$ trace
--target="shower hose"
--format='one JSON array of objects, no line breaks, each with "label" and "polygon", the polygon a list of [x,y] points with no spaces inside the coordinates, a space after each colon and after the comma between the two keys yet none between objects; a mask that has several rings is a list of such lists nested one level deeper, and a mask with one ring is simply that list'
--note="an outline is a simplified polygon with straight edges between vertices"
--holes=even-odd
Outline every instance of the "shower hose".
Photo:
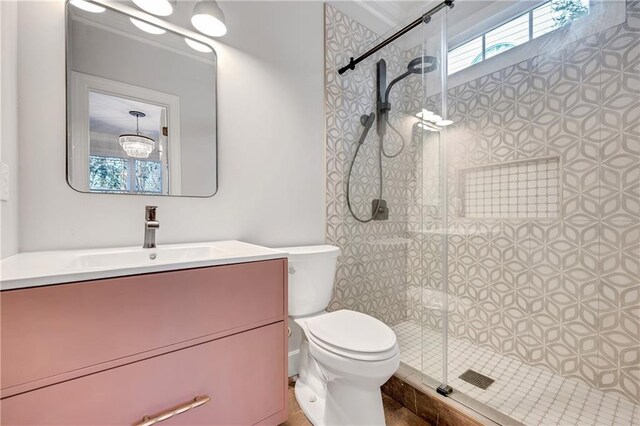
[{"label": "shower hose", "polygon": [[400,149],[395,154],[388,154],[384,148],[384,135],[381,134],[378,149],[378,159],[379,185],[378,196],[371,217],[364,219],[358,216],[354,211],[351,203],[350,190],[350,182],[354,165],[360,150],[375,119],[375,113],[361,116],[360,120],[364,127],[358,142],[355,153],[351,160],[348,173],[346,185],[346,196],[348,208],[351,214],[358,222],[367,223],[374,219],[379,209],[383,191],[383,172],[382,157],[390,158],[394,158],[401,154],[405,147],[405,139],[397,129],[389,122],[388,117],[386,120],[387,125],[400,137],[402,143]]}]

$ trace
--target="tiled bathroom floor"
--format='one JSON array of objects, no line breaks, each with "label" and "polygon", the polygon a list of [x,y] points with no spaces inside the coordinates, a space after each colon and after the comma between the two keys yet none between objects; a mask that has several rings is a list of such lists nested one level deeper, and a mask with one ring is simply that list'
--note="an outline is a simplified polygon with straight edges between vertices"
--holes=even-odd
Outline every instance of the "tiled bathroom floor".
[{"label": "tiled bathroom floor", "polygon": [[[448,348],[449,383],[456,391],[461,392],[527,425],[543,425],[547,426],[560,425],[640,425],[640,405],[633,403],[622,397],[595,389],[577,380],[563,378],[539,367],[530,366],[515,359],[500,355],[487,348],[478,347],[466,341],[449,337]],[[426,330],[422,340],[420,327],[415,322],[407,321],[393,327],[398,337],[402,362],[418,370],[422,370],[421,356],[423,352],[424,373],[434,378],[442,378],[442,347],[441,336],[437,333]],[[483,390],[457,378],[468,369],[472,369],[496,380],[484,391]]]},{"label": "tiled bathroom floor", "polygon": [[[430,425],[394,400],[383,394],[383,400],[385,415],[385,419],[387,426],[430,426]],[[279,426],[312,426],[302,411],[295,398],[294,391],[294,382],[290,379],[289,386],[289,420]]]}]

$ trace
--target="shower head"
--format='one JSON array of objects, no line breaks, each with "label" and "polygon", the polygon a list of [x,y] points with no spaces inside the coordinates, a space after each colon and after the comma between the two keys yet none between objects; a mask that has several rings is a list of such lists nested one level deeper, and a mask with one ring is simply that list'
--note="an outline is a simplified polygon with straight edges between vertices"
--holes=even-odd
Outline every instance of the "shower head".
[{"label": "shower head", "polygon": [[437,57],[425,55],[425,56],[418,57],[410,61],[407,66],[407,71],[394,79],[388,86],[385,91],[384,101],[388,102],[390,90],[396,83],[413,74],[421,74],[423,75],[431,72],[437,69],[438,65]]},{"label": "shower head", "polygon": [[409,73],[414,74],[426,74],[436,70],[438,65],[438,61],[436,57],[426,55],[421,57],[416,58],[410,61],[407,68]]},{"label": "shower head", "polygon": [[407,65],[407,70],[390,82],[387,87],[386,80],[387,75],[386,62],[383,58],[377,62],[377,83],[376,87],[377,93],[377,116],[378,120],[377,131],[378,135],[382,135],[386,134],[386,122],[388,118],[388,114],[391,109],[391,104],[389,100],[390,91],[395,84],[407,77],[413,74],[419,74],[424,75],[438,69],[438,59],[433,56],[424,55],[411,60]]}]

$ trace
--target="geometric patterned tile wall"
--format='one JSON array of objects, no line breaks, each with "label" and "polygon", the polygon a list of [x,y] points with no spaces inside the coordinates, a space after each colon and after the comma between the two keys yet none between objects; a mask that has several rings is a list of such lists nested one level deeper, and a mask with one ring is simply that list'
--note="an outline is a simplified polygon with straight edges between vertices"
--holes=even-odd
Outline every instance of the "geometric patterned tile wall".
[{"label": "geometric patterned tile wall", "polygon": [[[567,377],[577,378],[603,390],[619,393],[640,404],[640,5],[636,1],[627,3],[627,22],[597,35],[555,49],[543,55],[448,90],[449,115],[455,124],[448,129],[449,224],[453,231],[449,236],[449,333]],[[456,209],[458,170],[509,161],[532,159],[557,155],[562,160],[560,217],[553,220],[482,219],[460,218]],[[409,296],[409,315],[418,315],[424,326],[440,329],[438,318],[415,309]],[[438,289],[440,281],[438,265],[425,271],[431,286]],[[437,254],[441,246],[436,242],[426,244]],[[429,253],[422,253],[425,263]]]},{"label": "geometric patterned tile wall", "polygon": [[[394,45],[390,45],[342,76],[336,70],[375,43],[379,36],[338,10],[327,4],[325,9],[326,147],[326,182],[327,218],[326,238],[328,243],[339,246],[343,252],[338,262],[334,297],[328,309],[348,308],[367,313],[391,325],[404,321],[406,309],[406,255],[407,201],[405,190],[411,170],[409,163],[411,157],[408,148],[397,158],[383,160],[383,198],[387,201],[390,212],[388,221],[375,221],[364,224],[357,222],[348,211],[345,193],[348,168],[362,130],[360,116],[375,112],[375,63],[382,58],[386,59],[388,76],[396,76],[406,69],[401,50]],[[374,126],[363,144],[355,163],[351,183],[351,200],[356,213],[361,217],[371,217],[371,199],[378,199],[378,141]],[[391,93],[392,110],[390,116],[391,123],[402,132],[401,83]],[[384,141],[387,152],[394,153],[400,148],[401,140],[391,130]]]},{"label": "geometric patterned tile wall", "polygon": [[[628,1],[626,23],[572,44],[552,43],[548,53],[448,90],[448,115],[455,123],[447,129],[448,220],[448,322],[450,335],[545,368],[561,376],[575,378],[640,403],[640,47],[640,1]],[[346,307],[369,313],[392,325],[408,317],[434,330],[442,329],[442,315],[437,298],[441,288],[443,239],[437,187],[437,135],[412,144],[401,159],[385,163],[385,196],[393,207],[391,221],[360,225],[349,216],[344,196],[345,174],[359,131],[359,115],[373,111],[374,60],[340,78],[334,70],[373,43],[378,36],[331,7],[326,5],[327,153],[327,241],[343,248],[331,310]],[[545,157],[558,157],[563,167],[560,174],[561,202],[557,219],[495,218],[485,219],[461,218],[456,214],[457,178],[460,169]],[[360,177],[352,188],[363,215],[378,178],[374,166],[375,152],[369,149],[354,176]],[[419,80],[406,81],[394,100],[408,112],[440,103],[436,97],[423,100]],[[393,46],[382,53],[395,75],[417,51],[402,52]]]}]

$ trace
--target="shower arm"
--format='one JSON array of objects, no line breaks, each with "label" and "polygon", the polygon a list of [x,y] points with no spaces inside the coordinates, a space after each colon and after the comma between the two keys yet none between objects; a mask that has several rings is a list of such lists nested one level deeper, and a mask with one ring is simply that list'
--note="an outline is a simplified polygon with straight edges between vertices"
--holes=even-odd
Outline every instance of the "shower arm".
[{"label": "shower arm", "polygon": [[361,55],[356,60],[351,56],[349,63],[337,71],[340,75],[344,73],[348,70],[355,70],[356,65],[376,52],[401,37],[408,32],[423,23],[429,23],[434,14],[446,7],[453,8],[454,6],[454,0],[446,0],[441,3],[430,10],[414,21],[368,51]]},{"label": "shower arm", "polygon": [[389,101],[389,97],[391,89],[395,84],[408,76],[413,73],[410,71],[408,71],[400,75],[390,82],[388,86],[385,91],[383,102],[383,104],[386,104],[383,111],[386,112],[390,111],[391,109]]}]

